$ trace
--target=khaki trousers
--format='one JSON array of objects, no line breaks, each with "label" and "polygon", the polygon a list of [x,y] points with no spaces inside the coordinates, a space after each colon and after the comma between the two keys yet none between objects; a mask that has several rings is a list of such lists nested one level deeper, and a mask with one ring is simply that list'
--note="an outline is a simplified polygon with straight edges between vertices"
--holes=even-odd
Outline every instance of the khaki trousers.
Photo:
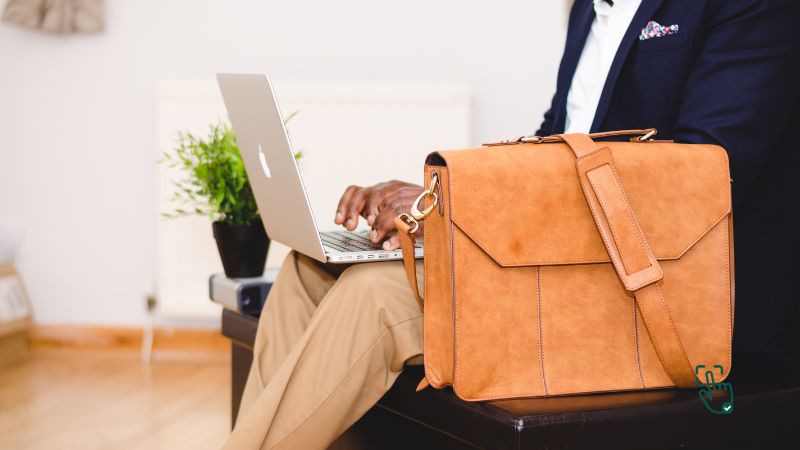
[{"label": "khaki trousers", "polygon": [[[285,260],[270,292],[260,319],[254,350],[254,358],[244,392],[237,423],[224,448],[231,449],[324,449],[371,408],[392,385],[407,362],[421,364],[423,326],[422,313],[409,286],[402,263],[398,261],[357,264],[344,268],[334,265],[324,265],[293,251]],[[417,262],[418,276],[422,276],[422,262]]]}]

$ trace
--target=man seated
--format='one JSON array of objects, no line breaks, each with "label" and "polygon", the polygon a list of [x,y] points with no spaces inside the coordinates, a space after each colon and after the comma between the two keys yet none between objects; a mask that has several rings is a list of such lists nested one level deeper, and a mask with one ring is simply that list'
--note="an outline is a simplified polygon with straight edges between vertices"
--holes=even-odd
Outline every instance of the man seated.
[{"label": "man seated", "polygon": [[[565,50],[559,69],[556,93],[539,131],[539,135],[656,127],[660,138],[681,142],[719,144],[728,150],[733,180],[735,244],[736,306],[732,377],[737,379],[754,374],[796,381],[800,378],[800,292],[793,281],[800,271],[800,237],[796,212],[800,184],[794,182],[800,161],[796,132],[800,132],[800,88],[796,70],[800,55],[800,2],[793,0],[576,0],[571,12]],[[252,366],[235,429],[225,446],[229,448],[325,448],[368,410],[389,389],[406,364],[422,363],[423,317],[399,261],[352,265],[346,268],[324,265],[295,252],[288,256],[269,295],[259,325]],[[363,218],[373,229],[369,237],[389,250],[400,246],[392,220],[409,207],[423,188],[396,180],[369,187],[350,186],[341,197],[334,221],[352,231]],[[536,26],[511,21],[508,26]],[[514,63],[497,66],[514,71]],[[417,263],[418,276],[422,276],[422,263]]]}]

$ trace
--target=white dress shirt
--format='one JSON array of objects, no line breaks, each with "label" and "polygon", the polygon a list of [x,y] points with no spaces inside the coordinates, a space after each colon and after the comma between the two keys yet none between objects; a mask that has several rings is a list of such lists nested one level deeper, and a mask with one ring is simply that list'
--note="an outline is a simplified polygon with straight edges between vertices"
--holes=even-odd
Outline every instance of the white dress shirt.
[{"label": "white dress shirt", "polygon": [[565,133],[589,133],[608,74],[621,42],[642,0],[614,0],[613,7],[604,0],[594,0],[594,8],[596,16],[593,22],[571,83],[566,104],[566,112]]}]

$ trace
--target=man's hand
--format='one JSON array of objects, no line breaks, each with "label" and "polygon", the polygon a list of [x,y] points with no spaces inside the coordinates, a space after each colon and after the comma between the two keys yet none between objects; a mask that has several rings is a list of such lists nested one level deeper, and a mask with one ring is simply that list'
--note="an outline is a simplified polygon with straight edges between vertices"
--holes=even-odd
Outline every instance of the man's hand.
[{"label": "man's hand", "polygon": [[[378,214],[372,226],[373,228],[369,235],[372,242],[376,243],[386,240],[383,244],[384,250],[394,250],[400,247],[400,240],[393,220],[400,214],[409,212],[413,203],[418,196],[425,190],[419,186],[409,186],[400,188],[388,194],[378,206]],[[421,237],[424,231],[422,221],[416,235]]]},{"label": "man's hand", "polygon": [[373,230],[370,234],[370,239],[376,243],[388,238],[383,247],[387,250],[393,250],[399,247],[399,240],[392,220],[401,213],[408,212],[415,198],[422,192],[424,188],[408,183],[394,180],[369,187],[351,186],[346,189],[339,202],[334,222],[343,226],[350,231],[354,231],[358,224],[359,216],[364,217]]}]

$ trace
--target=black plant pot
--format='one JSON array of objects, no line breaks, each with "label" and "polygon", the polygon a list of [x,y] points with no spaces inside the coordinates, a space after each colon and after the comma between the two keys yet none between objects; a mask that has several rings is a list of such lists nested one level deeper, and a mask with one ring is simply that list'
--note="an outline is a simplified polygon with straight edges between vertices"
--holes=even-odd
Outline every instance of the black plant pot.
[{"label": "black plant pot", "polygon": [[230,225],[219,222],[212,223],[213,233],[221,259],[225,274],[230,278],[238,278],[257,277],[263,275],[269,243],[269,239],[260,220],[254,224],[246,226],[240,225]]}]

